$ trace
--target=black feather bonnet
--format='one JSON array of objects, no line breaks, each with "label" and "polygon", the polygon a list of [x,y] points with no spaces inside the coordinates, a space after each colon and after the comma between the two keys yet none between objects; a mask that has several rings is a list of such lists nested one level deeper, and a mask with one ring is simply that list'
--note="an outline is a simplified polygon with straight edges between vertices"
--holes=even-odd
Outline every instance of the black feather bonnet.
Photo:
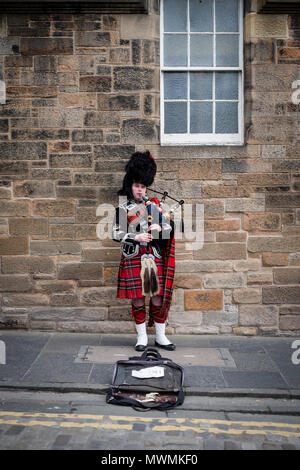
[{"label": "black feather bonnet", "polygon": [[133,153],[125,168],[126,173],[123,180],[123,184],[122,188],[118,191],[118,195],[125,195],[129,198],[133,197],[131,189],[134,182],[143,184],[148,187],[152,185],[157,169],[156,163],[154,159],[151,155],[149,151],[143,152],[137,152]]}]

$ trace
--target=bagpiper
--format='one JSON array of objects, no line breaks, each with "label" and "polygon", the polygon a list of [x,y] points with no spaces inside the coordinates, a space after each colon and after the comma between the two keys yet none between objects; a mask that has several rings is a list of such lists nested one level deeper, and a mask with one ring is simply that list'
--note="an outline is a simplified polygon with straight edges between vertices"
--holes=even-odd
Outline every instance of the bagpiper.
[{"label": "bagpiper", "polygon": [[148,200],[147,193],[147,188],[153,184],[157,169],[155,160],[149,151],[133,153],[126,165],[122,188],[117,193],[123,199],[115,210],[112,236],[114,240],[121,243],[121,256],[118,276],[116,297],[132,299],[132,316],[134,320],[137,333],[136,351],[144,351],[148,343],[146,324],[146,307],[145,302],[146,296],[150,297],[148,327],[155,325],[156,334],[155,339],[155,345],[169,351],[175,350],[175,346],[165,335],[166,322],[171,303],[174,283],[175,265],[175,249],[174,222],[160,206],[160,201],[154,197]]}]

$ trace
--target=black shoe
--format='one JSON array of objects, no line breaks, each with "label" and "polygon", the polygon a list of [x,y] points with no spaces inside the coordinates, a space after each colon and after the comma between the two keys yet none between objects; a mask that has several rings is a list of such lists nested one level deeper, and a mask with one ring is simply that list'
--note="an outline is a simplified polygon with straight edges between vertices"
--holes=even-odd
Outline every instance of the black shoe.
[{"label": "black shoe", "polygon": [[163,345],[159,344],[156,340],[155,342],[155,345],[165,350],[172,351],[176,349],[176,346],[175,345],[171,343],[167,345]]},{"label": "black shoe", "polygon": [[145,351],[146,347],[146,346],[140,344],[136,346],[135,345],[135,350],[140,352],[141,351]]}]

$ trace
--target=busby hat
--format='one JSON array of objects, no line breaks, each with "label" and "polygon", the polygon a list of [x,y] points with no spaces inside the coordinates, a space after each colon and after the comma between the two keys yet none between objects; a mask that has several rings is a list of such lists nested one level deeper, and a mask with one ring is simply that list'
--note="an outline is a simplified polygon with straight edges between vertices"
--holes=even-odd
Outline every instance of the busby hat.
[{"label": "busby hat", "polygon": [[149,151],[143,152],[137,152],[133,153],[130,159],[127,163],[125,167],[125,171],[126,173],[123,180],[123,184],[122,188],[118,191],[118,195],[125,195],[130,198],[132,197],[132,193],[131,189],[134,182],[143,184],[148,187],[152,185],[157,169],[156,163],[154,159],[151,155]]}]

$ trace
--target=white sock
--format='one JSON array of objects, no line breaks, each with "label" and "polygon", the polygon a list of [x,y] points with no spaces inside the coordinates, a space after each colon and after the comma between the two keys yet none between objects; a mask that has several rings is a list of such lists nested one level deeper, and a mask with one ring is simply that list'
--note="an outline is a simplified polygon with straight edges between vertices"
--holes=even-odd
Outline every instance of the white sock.
[{"label": "white sock", "polygon": [[158,343],[165,346],[166,345],[171,344],[171,343],[165,335],[165,323],[158,323],[154,322],[156,330],[156,338],[155,338]]},{"label": "white sock", "polygon": [[146,331],[146,322],[139,324],[135,324],[137,333],[138,333],[137,341],[136,346],[139,345],[147,346],[148,342],[148,339]]}]

